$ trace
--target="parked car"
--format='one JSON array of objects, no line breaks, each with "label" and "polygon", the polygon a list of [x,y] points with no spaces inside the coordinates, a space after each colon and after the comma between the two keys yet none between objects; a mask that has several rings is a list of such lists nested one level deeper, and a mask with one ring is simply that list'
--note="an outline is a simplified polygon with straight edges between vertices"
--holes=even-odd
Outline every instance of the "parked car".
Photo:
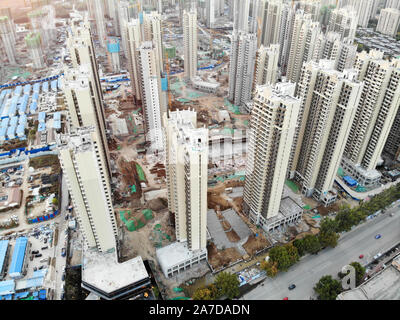
[{"label": "parked car", "polygon": [[66,249],[64,248],[62,248],[61,255],[63,257],[67,256],[66,255]]},{"label": "parked car", "polygon": [[37,271],[37,267],[34,267],[33,271]]},{"label": "parked car", "polygon": [[41,270],[45,267],[43,265],[39,267],[39,270]]},{"label": "parked car", "polygon": [[46,244],[48,240],[47,236],[45,239],[44,237],[44,243]]},{"label": "parked car", "polygon": [[382,237],[381,234],[377,234],[375,237],[375,239],[380,239]]},{"label": "parked car", "polygon": [[39,252],[39,250],[36,250],[32,251],[32,254],[38,254]]},{"label": "parked car", "polygon": [[62,281],[66,280],[65,279],[65,273],[63,273],[62,277]]},{"label": "parked car", "polygon": [[290,290],[292,290],[296,288],[296,285],[295,284],[291,284],[288,288]]},{"label": "parked car", "polygon": [[42,254],[36,254],[35,257],[38,258],[42,256]]},{"label": "parked car", "polygon": [[288,297],[284,297],[283,300],[289,300],[289,298]]},{"label": "parked car", "polygon": [[364,257],[364,255],[362,253],[359,257],[359,259],[363,259]]},{"label": "parked car", "polygon": [[48,249],[48,246],[44,246],[46,247],[42,247],[41,250],[45,250]]}]

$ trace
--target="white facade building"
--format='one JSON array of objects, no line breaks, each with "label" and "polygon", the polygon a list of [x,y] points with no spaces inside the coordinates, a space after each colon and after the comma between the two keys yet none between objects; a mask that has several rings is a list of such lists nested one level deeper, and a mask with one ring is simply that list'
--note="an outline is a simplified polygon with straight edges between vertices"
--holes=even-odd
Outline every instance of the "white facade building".
[{"label": "white facade building", "polygon": [[60,135],[58,143],[59,157],[62,169],[65,176],[72,201],[83,236],[86,245],[90,248],[96,248],[101,252],[115,252],[117,247],[117,239],[118,235],[117,226],[112,203],[110,182],[106,173],[106,162],[99,151],[100,145],[98,137],[93,127],[82,127],[77,130],[76,133],[68,135]]},{"label": "white facade building", "polygon": [[6,16],[1,16],[0,19],[0,37],[2,41],[7,57],[8,60],[10,64],[16,64],[15,51],[14,39],[13,32],[11,28],[11,24],[8,17]]},{"label": "white facade building", "polygon": [[391,8],[387,8],[381,10],[376,30],[377,31],[390,36],[396,36],[400,23],[400,10]]},{"label": "white facade building", "polygon": [[[268,85],[256,86],[250,124],[250,137],[246,169],[246,179],[244,191],[244,208],[253,223],[265,225],[267,220],[278,216],[281,202],[288,164],[300,106],[300,100],[294,97],[295,84],[287,83],[281,83],[274,86]],[[280,89],[281,86],[286,88]]]},{"label": "white facade building", "polygon": [[255,79],[254,85],[261,85],[269,83],[272,84],[276,84],[279,70],[278,68],[279,54],[279,44],[275,44],[268,47],[262,45],[257,51],[257,57]]},{"label": "white facade building", "polygon": [[198,60],[197,53],[198,38],[197,31],[197,13],[195,9],[190,11],[184,11],[183,16],[183,28],[184,50],[184,68],[185,78],[192,80],[192,79],[196,77]]},{"label": "white facade building", "polygon": [[189,110],[170,112],[169,117],[164,113],[164,122],[166,125],[166,164],[169,211],[175,215],[175,227],[177,240],[180,242],[187,242],[190,251],[205,250],[207,243],[207,194],[208,172],[208,129],[204,128],[197,128],[197,112]]}]

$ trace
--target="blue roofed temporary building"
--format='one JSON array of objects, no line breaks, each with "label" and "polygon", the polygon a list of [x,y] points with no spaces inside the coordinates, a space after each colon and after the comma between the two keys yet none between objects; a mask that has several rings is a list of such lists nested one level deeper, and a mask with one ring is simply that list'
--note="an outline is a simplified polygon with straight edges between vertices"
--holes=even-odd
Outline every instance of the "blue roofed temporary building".
[{"label": "blue roofed temporary building", "polygon": [[24,94],[26,95],[30,95],[32,87],[31,84],[28,84],[24,86]]},{"label": "blue roofed temporary building", "polygon": [[12,294],[16,293],[15,292],[15,281],[13,280],[10,280],[6,281],[1,281],[0,284],[0,296],[4,296]]},{"label": "blue roofed temporary building", "polygon": [[25,136],[25,124],[20,124],[17,126],[16,133],[17,137],[20,138],[24,138]]},{"label": "blue roofed temporary building", "polygon": [[28,243],[28,239],[25,237],[21,237],[16,240],[16,241],[12,258],[12,260],[10,265],[9,272],[8,272],[10,277],[16,279],[22,277],[23,269],[26,256],[26,251]]},{"label": "blue roofed temporary building", "polygon": [[51,80],[51,89],[53,92],[57,92],[58,87],[57,89],[58,84],[57,80],[53,80],[52,82]]},{"label": "blue roofed temporary building", "polygon": [[25,95],[20,99],[18,109],[18,113],[21,115],[25,113],[26,113],[29,97],[29,95]]},{"label": "blue roofed temporary building", "polygon": [[13,94],[15,95],[13,96],[17,96],[19,97],[21,95],[23,88],[22,86],[17,86],[15,89]]},{"label": "blue roofed temporary building", "polygon": [[44,112],[39,112],[38,118],[39,122],[40,123],[44,123],[46,119],[46,113]]},{"label": "blue roofed temporary building", "polygon": [[6,118],[2,120],[0,126],[2,128],[7,128],[9,124],[10,120],[10,118]]},{"label": "blue roofed temporary building", "polygon": [[40,93],[40,83],[35,83],[33,87],[34,94],[36,91],[36,93]]},{"label": "blue roofed temporary building", "polygon": [[42,91],[47,93],[49,90],[49,84],[46,80],[46,82],[43,82],[42,87]]},{"label": "blue roofed temporary building", "polygon": [[38,132],[42,132],[46,130],[46,124],[44,123],[39,123],[38,128]]},{"label": "blue roofed temporary building", "polygon": [[30,106],[30,113],[35,113],[37,110],[37,101],[33,101]]},{"label": "blue roofed temporary building", "polygon": [[0,130],[0,141],[4,142],[6,140],[6,136],[8,128],[9,127],[1,127]]},{"label": "blue roofed temporary building", "polygon": [[35,289],[40,288],[44,286],[44,282],[47,271],[47,269],[41,269],[43,270],[38,270],[34,272],[32,277],[31,278],[18,281],[15,287],[15,290],[20,291],[30,289]]},{"label": "blue roofed temporary building", "polygon": [[344,176],[343,179],[347,185],[350,185],[348,186],[353,187],[357,185],[358,184],[357,181],[349,176]]},{"label": "blue roofed temporary building", "polygon": [[168,79],[166,76],[165,78],[161,78],[161,83],[162,91],[167,91],[168,89]]},{"label": "blue roofed temporary building", "polygon": [[8,139],[12,139],[11,140],[16,138],[15,133],[16,135],[16,126],[11,126],[9,127],[8,127],[7,131],[7,135]]},{"label": "blue roofed temporary building", "polygon": [[9,126],[16,126],[18,124],[19,118],[18,116],[13,116],[15,117],[12,117],[10,121]]},{"label": "blue roofed temporary building", "polygon": [[46,300],[46,291],[47,290],[43,289],[39,291],[39,300]]},{"label": "blue roofed temporary building", "polygon": [[1,240],[0,243],[0,279],[3,279],[5,275],[6,265],[6,259],[9,246],[9,240]]},{"label": "blue roofed temporary building", "polygon": [[32,96],[32,101],[38,101],[39,99],[39,93],[38,92],[34,92]]},{"label": "blue roofed temporary building", "polygon": [[57,81],[58,89],[61,90],[62,90],[63,86],[62,79],[60,78],[59,77]]},{"label": "blue roofed temporary building", "polygon": [[20,116],[19,119],[18,123],[21,124],[26,124],[27,122],[27,116],[24,114]]}]

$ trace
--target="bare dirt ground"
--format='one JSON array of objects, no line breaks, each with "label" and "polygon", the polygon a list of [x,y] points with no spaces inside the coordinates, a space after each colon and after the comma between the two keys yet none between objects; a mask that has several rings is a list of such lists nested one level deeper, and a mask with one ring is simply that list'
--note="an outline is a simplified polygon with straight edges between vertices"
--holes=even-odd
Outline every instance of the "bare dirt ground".
[{"label": "bare dirt ground", "polygon": [[208,254],[209,264],[212,266],[214,270],[218,269],[222,267],[226,267],[229,265],[234,262],[242,259],[242,257],[236,248],[229,248],[222,250],[217,250],[216,246],[212,243],[208,246]]},{"label": "bare dirt ground", "polygon": [[244,250],[245,249],[249,256],[253,256],[256,252],[261,250],[271,245],[270,243],[261,232],[260,232],[256,238],[254,235],[249,236],[248,240],[247,241],[243,246]]}]

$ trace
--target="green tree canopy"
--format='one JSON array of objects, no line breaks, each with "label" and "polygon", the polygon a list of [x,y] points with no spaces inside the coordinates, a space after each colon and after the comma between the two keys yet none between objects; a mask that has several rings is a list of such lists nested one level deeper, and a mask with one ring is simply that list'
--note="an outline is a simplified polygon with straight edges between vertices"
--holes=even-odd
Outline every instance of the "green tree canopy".
[{"label": "green tree canopy", "polygon": [[305,250],[308,252],[313,254],[319,252],[321,249],[321,245],[317,236],[312,235],[308,235],[303,239]]},{"label": "green tree canopy", "polygon": [[266,271],[267,275],[267,276],[272,278],[276,276],[278,272],[277,262],[271,262],[263,261],[260,266],[262,270]]},{"label": "green tree canopy", "polygon": [[216,300],[214,299],[218,298],[218,290],[214,284],[212,284],[206,287],[196,289],[196,290],[193,295],[192,299],[195,300]]},{"label": "green tree canopy", "polygon": [[318,295],[318,299],[321,300],[335,300],[338,294],[340,294],[343,290],[341,284],[338,280],[334,279],[333,279],[331,275],[326,275],[321,278],[314,288],[315,291]]},{"label": "green tree canopy", "polygon": [[237,275],[228,273],[226,272],[222,272],[217,275],[214,283],[215,285],[218,290],[220,296],[225,296],[229,298],[229,299],[233,299],[239,295],[239,281]]},{"label": "green tree canopy", "polygon": [[[354,267],[356,272],[356,285],[359,286],[363,281],[366,271],[366,269],[358,262],[353,262],[349,264]],[[343,278],[346,274],[339,272],[338,274],[340,278]]]}]

